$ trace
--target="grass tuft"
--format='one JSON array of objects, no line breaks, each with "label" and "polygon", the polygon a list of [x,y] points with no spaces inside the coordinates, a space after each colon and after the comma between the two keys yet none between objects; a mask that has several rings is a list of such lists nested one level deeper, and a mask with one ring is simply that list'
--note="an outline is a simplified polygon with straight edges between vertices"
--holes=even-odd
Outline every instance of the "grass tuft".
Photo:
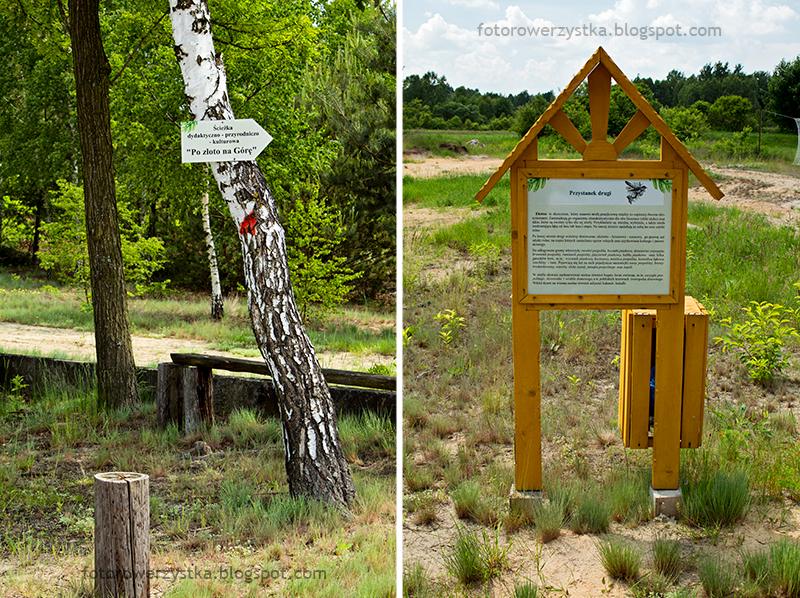
[{"label": "grass tuft", "polygon": [[597,544],[597,548],[601,562],[605,570],[611,577],[624,580],[631,583],[637,579],[642,562],[642,557],[640,552],[631,544],[619,537],[610,537],[602,540]]},{"label": "grass tuft", "polygon": [[652,543],[652,554],[653,570],[667,578],[672,579],[677,579],[682,569],[680,551],[680,542],[661,536],[657,536]]},{"label": "grass tuft", "polygon": [[683,515],[685,519],[694,525],[701,527],[722,526],[732,526],[737,521],[746,515],[750,504],[750,493],[747,475],[743,472],[737,471],[732,473],[718,472],[709,479],[703,479],[685,484],[683,494]]},{"label": "grass tuft", "polygon": [[532,513],[531,518],[540,539],[542,543],[547,543],[558,538],[561,534],[561,528],[564,522],[564,514],[565,510],[564,506],[561,502],[551,500],[535,507]]},{"label": "grass tuft", "polygon": [[608,531],[612,517],[612,507],[597,491],[587,491],[579,496],[576,503],[575,511],[570,522],[571,529],[576,533],[581,534],[592,533],[596,534],[601,533],[605,533]]},{"label": "grass tuft", "polygon": [[700,578],[701,584],[708,598],[726,598],[733,595],[733,591],[738,581],[735,568],[729,562],[725,561],[720,558],[706,557],[701,562],[698,573]]},{"label": "grass tuft", "polygon": [[539,594],[539,588],[534,582],[530,581],[526,581],[519,585],[515,586],[513,598],[537,598]]}]

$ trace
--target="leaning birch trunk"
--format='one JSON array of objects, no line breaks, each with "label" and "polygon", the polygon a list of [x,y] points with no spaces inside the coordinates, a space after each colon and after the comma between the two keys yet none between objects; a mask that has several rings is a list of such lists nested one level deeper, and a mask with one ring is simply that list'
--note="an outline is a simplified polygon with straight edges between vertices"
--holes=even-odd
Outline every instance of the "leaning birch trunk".
[{"label": "leaning birch trunk", "polygon": [[202,214],[203,228],[206,235],[206,243],[208,252],[211,284],[212,288],[212,298],[211,313],[212,319],[218,320],[222,318],[224,314],[224,305],[222,293],[217,259],[213,237],[210,224],[209,203],[209,196],[207,187],[202,198]]},{"label": "leaning birch trunk", "polygon": [[94,478],[95,508],[95,597],[149,598],[149,564],[150,548],[149,527],[150,523],[149,508],[149,476],[138,473],[113,472],[96,474]]},{"label": "leaning birch trunk", "polygon": [[[356,491],[342,448],[329,389],[297,308],[290,281],[284,232],[279,220],[274,198],[260,169],[255,162],[210,162],[222,196],[227,204],[240,235],[251,322],[260,351],[270,371],[280,397],[280,409],[289,491],[294,496],[310,496],[346,509],[354,502]],[[187,99],[195,120],[222,120],[235,118],[228,98],[226,78],[221,56],[215,54],[210,26],[210,16],[206,0],[169,0],[176,55],[182,71]]]}]

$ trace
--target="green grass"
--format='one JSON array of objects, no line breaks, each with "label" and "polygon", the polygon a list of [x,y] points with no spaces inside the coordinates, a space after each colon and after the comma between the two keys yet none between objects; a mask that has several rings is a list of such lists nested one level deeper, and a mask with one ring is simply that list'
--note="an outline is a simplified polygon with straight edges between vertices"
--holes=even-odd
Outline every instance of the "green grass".
[{"label": "green grass", "polygon": [[531,515],[531,520],[535,527],[540,541],[545,544],[557,538],[561,535],[561,528],[564,522],[564,506],[561,502],[551,500],[534,508]]},{"label": "green grass", "polygon": [[675,579],[679,576],[683,566],[681,561],[680,546],[680,542],[661,536],[656,536],[652,543],[652,567],[654,571],[669,579]]},{"label": "green grass", "polygon": [[718,207],[706,202],[690,202],[689,207],[689,222],[697,227],[688,229],[687,248],[687,293],[699,299],[720,318],[731,316],[737,321],[743,317],[742,307],[752,301],[766,301],[788,305],[796,302],[797,293],[793,283],[800,281],[800,241],[793,226],[776,227],[761,213]]},{"label": "green grass", "polygon": [[539,587],[535,583],[530,581],[525,582],[515,586],[514,591],[513,598],[537,598],[539,595]]},{"label": "green grass", "polygon": [[719,557],[705,557],[701,562],[698,572],[702,586],[708,598],[726,598],[733,595],[733,591],[739,580],[735,567],[729,562],[723,560]]},{"label": "green grass", "polygon": [[[405,131],[403,137],[403,152],[407,151],[413,148],[423,148],[435,156],[444,156],[448,157],[456,155],[451,151],[439,148],[439,143],[451,143],[467,147],[468,153],[478,155],[484,154],[494,158],[505,158],[513,149],[520,140],[520,136],[514,132],[500,131],[483,132],[477,131]],[[466,146],[467,141],[477,139],[485,146]]]},{"label": "green grass", "polygon": [[613,507],[595,488],[584,492],[578,496],[576,503],[575,510],[570,521],[570,527],[575,533],[582,534],[592,533],[593,534],[606,533],[609,529],[613,513]]},{"label": "green grass", "polygon": [[783,538],[770,546],[770,558],[773,583],[783,595],[789,598],[800,598],[800,543],[794,539]]},{"label": "green grass", "polygon": [[475,196],[488,178],[484,175],[465,174],[433,178],[416,178],[405,175],[403,183],[403,200],[405,205],[412,204],[418,207],[432,208],[453,207],[492,207],[509,205],[510,184],[508,175],[504,176],[480,204],[475,201]]},{"label": "green grass", "polygon": [[612,472],[604,482],[605,490],[613,510],[613,517],[616,521],[623,522],[629,525],[634,526],[649,519],[651,515],[651,508],[649,492],[649,486],[651,474],[650,468],[642,468],[634,472],[625,471],[620,468]]},{"label": "green grass", "polygon": [[489,538],[485,530],[481,537],[477,532],[468,530],[464,527],[458,527],[456,537],[450,551],[444,555],[444,565],[451,575],[463,584],[468,585],[487,580],[498,575],[508,566],[507,547],[501,547],[498,535],[496,530],[494,539]]},{"label": "green grass", "polygon": [[[352,508],[353,519],[345,521],[337,511],[317,501],[289,495],[279,421],[242,408],[193,436],[183,436],[174,425],[158,430],[154,403],[107,412],[97,409],[95,390],[50,388],[15,403],[17,409],[11,416],[0,419],[0,512],[5,523],[0,532],[0,562],[18,573],[5,584],[12,593],[55,597],[59,587],[28,589],[42,572],[26,566],[36,561],[45,571],[62,557],[92,558],[92,476],[100,471],[119,470],[141,471],[150,475],[151,556],[163,568],[218,568],[222,563],[243,570],[281,570],[290,562],[293,570],[326,571],[326,579],[273,579],[271,588],[281,595],[328,596],[332,587],[337,595],[388,596],[394,591],[395,485],[395,428],[385,417],[341,417],[343,442],[358,464],[350,465],[359,497]],[[235,581],[189,581],[171,588],[165,595],[243,596],[257,586]],[[219,455],[202,461],[182,457],[201,438]],[[13,398],[4,392],[0,394],[0,407]],[[68,564],[59,575],[71,576]],[[82,591],[80,584],[72,584],[76,594]]]}]

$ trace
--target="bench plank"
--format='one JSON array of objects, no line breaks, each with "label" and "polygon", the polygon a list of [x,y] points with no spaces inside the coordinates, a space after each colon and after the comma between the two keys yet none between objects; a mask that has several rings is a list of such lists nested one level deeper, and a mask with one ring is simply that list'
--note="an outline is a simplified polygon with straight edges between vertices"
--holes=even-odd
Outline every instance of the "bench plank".
[{"label": "bench plank", "polygon": [[[270,377],[270,373],[265,363],[261,361],[188,353],[171,353],[170,356],[174,364],[257,374]],[[396,376],[382,375],[323,368],[323,373],[328,383],[358,387],[385,390],[396,391]]]}]

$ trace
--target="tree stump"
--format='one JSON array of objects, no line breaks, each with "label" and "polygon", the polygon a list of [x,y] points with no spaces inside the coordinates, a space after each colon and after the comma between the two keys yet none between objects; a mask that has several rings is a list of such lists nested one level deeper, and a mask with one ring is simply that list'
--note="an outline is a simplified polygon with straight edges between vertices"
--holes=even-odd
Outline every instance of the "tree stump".
[{"label": "tree stump", "polygon": [[101,597],[149,598],[149,580],[149,475],[127,472],[98,473],[94,476],[95,504],[95,595]]},{"label": "tree stump", "polygon": [[157,406],[157,420],[159,428],[165,428],[170,421],[177,422],[184,434],[191,434],[199,430],[203,424],[210,427],[214,420],[213,381],[213,370],[208,367],[192,367],[171,363],[160,363],[158,369],[156,398]]}]

